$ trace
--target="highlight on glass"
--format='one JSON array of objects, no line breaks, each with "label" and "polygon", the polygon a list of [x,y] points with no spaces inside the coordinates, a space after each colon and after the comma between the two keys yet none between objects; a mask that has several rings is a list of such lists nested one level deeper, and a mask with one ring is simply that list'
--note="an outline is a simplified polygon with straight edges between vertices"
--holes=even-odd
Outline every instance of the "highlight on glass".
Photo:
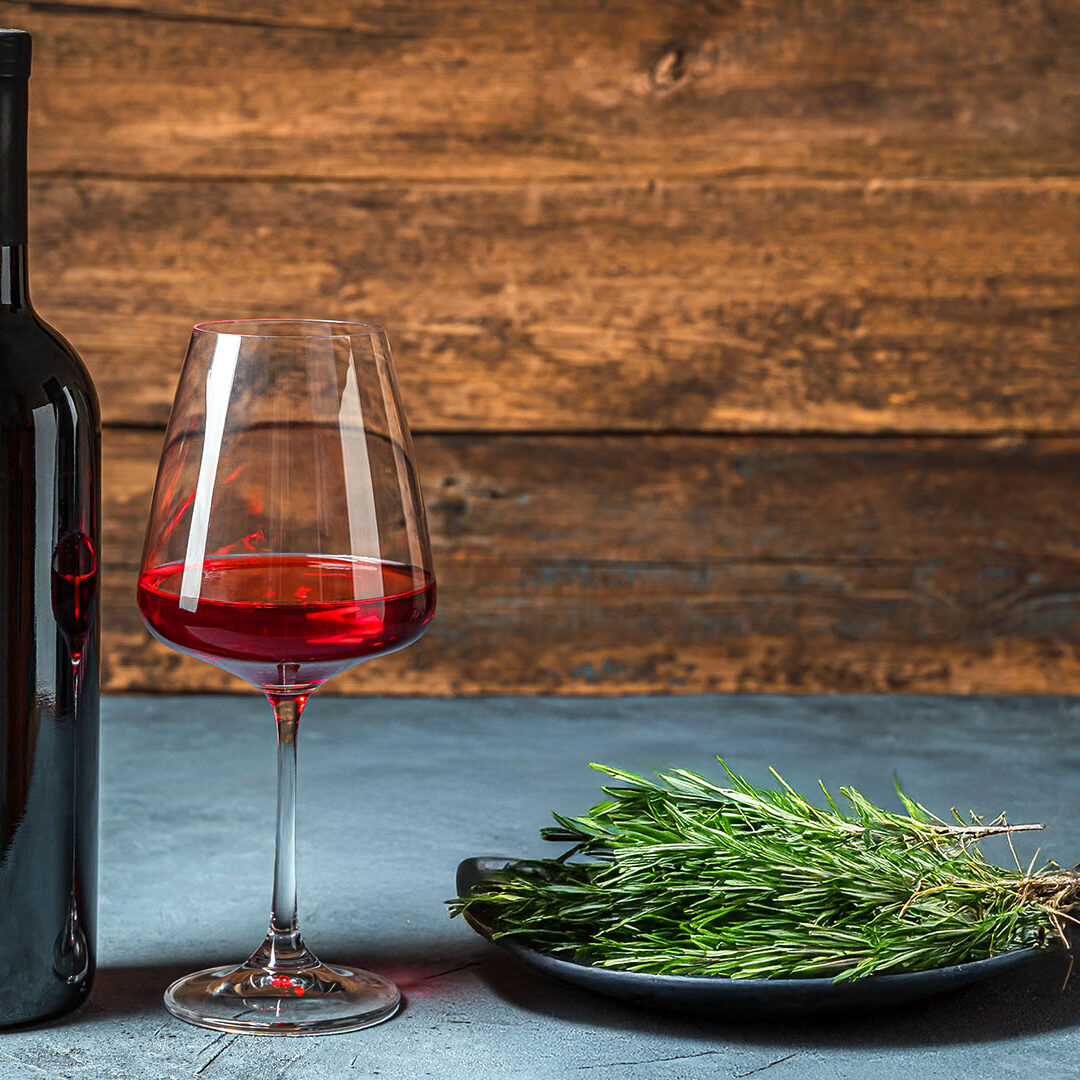
[{"label": "highlight on glass", "polygon": [[139,576],[138,606],[149,631],[166,645],[234,673],[266,695],[275,716],[278,746],[278,795],[276,849],[270,923],[266,938],[246,961],[190,974],[169,986],[164,999],[172,1014],[198,1025],[232,1032],[297,1035],[353,1030],[384,1021],[397,1010],[401,998],[394,984],[373,973],[320,962],[304,944],[298,927],[295,870],[296,747],[299,721],[311,694],[334,676],[362,662],[407,646],[421,636],[435,609],[435,582],[421,492],[388,341],[380,326],[304,319],[203,323],[194,328],[165,438]]}]

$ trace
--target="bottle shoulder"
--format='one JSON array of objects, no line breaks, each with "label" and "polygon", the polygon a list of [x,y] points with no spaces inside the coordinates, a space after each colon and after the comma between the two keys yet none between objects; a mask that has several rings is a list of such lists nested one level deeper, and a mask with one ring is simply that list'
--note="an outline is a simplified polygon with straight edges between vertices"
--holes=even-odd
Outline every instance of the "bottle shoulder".
[{"label": "bottle shoulder", "polygon": [[99,402],[91,377],[81,358],[69,342],[34,311],[29,309],[16,312],[0,311],[0,424],[25,423],[30,420],[33,410],[52,401],[58,388],[69,392],[96,431],[100,428]]}]

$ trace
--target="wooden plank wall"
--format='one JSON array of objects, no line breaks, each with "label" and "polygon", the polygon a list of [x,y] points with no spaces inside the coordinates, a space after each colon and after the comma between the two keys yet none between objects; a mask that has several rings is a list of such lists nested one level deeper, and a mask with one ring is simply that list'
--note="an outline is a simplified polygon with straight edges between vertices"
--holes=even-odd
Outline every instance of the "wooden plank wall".
[{"label": "wooden plank wall", "polygon": [[271,314],[373,319],[389,326],[414,427],[434,533],[441,609],[431,632],[419,645],[338,680],[337,689],[397,693],[701,691],[1080,691],[1080,0],[612,0],[246,0],[53,0],[3,3],[3,19],[35,33],[32,129],[34,279],[37,304],[81,348],[101,389],[106,427],[106,685],[113,690],[236,689],[232,678],[152,644],[133,607],[134,574],[161,435],[189,327],[196,319]]}]

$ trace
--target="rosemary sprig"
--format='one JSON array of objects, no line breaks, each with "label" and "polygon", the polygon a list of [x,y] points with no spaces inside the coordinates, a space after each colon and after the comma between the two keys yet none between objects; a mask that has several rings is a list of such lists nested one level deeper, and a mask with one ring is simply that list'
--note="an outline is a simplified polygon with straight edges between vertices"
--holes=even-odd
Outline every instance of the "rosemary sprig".
[{"label": "rosemary sprig", "polygon": [[839,788],[846,813],[821,784],[827,807],[816,806],[790,787],[773,769],[776,789],[756,788],[719,761],[726,775],[722,786],[686,769],[660,773],[657,781],[607,765],[592,765],[617,783],[602,788],[607,798],[580,817],[553,814],[557,826],[541,830],[546,839],[573,845],[559,859],[513,863],[469,896],[449,901],[452,915],[471,910],[499,936],[515,935],[541,951],[613,968],[656,973],[744,978],[830,977],[843,982],[875,973],[922,970],[979,959],[1064,938],[1063,925],[1080,899],[1080,874],[1057,867],[1003,869],[986,861],[976,843],[985,836],[1041,829],[1041,825],[1009,825],[1003,815],[989,823],[974,815],[947,823],[897,789],[905,814],[888,813],[851,787]]}]

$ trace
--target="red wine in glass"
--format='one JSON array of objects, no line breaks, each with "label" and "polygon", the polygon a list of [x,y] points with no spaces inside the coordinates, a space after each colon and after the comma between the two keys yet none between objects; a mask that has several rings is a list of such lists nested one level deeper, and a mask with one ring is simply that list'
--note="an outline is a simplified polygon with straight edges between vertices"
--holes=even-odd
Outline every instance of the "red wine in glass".
[{"label": "red wine in glass", "polygon": [[[432,556],[414,455],[386,336],[379,327],[334,321],[255,319],[195,326],[165,438],[138,582],[137,601],[145,624],[158,641],[238,675],[265,694],[273,711],[277,738],[278,796],[273,886],[268,932],[247,960],[194,972],[171,983],[164,1004],[177,1018],[219,1031],[273,1035],[308,1035],[357,1030],[390,1018],[400,1005],[400,993],[389,979],[348,965],[323,963],[306,947],[299,930],[295,864],[296,750],[302,715],[312,691],[359,662],[400,649],[419,638],[434,613],[436,594]],[[242,782],[213,806],[226,819],[248,787]]]},{"label": "red wine in glass", "polygon": [[216,664],[270,693],[284,687],[313,689],[360,661],[405,647],[419,637],[435,610],[435,585],[431,575],[422,569],[377,559],[321,555],[259,553],[210,557],[203,562],[198,600],[185,605],[181,601],[185,565],[178,561],[144,570],[138,585],[138,607],[153,634],[174,649]]}]

